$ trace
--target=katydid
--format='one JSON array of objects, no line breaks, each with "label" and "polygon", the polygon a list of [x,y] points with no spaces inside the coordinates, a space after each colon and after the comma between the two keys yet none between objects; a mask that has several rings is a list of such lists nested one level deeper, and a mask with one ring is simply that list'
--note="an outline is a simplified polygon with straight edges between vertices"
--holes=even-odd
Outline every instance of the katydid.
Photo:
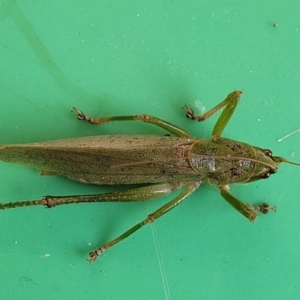
[{"label": "katydid", "polygon": [[119,185],[142,184],[141,187],[110,193],[90,195],[52,196],[45,196],[40,200],[25,201],[12,203],[0,204],[0,210],[26,206],[44,205],[50,208],[58,205],[85,202],[128,202],[143,201],[160,197],[180,189],[182,190],[176,197],[149,215],[143,220],[118,237],[100,246],[95,250],[89,253],[89,262],[95,261],[99,255],[109,248],[121,241],[145,225],[154,221],[178,205],[196,190],[202,183],[207,182],[217,187],[224,199],[249,220],[254,221],[257,216],[256,210],[265,213],[276,208],[265,203],[255,206],[244,204],[229,193],[229,185],[235,183],[245,183],[267,178],[272,174],[276,173],[280,163],[284,162],[300,166],[279,156],[273,156],[271,151],[233,140],[222,138],[221,134],[231,117],[242,95],[242,91],[233,91],[220,103],[206,113],[200,116],[195,115],[192,109],[185,106],[186,116],[192,120],[203,121],[210,117],[220,109],[224,108],[213,129],[211,139],[197,139],[184,130],[166,121],[149,115],[119,116],[100,118],[91,118],[75,107],[78,119],[98,125],[114,121],[141,121],[155,125],[167,131],[174,136],[144,135],[109,135],[75,138],[26,144],[0,145],[0,160],[12,163],[21,164],[40,169],[43,174],[60,175],[82,183],[101,185]]}]

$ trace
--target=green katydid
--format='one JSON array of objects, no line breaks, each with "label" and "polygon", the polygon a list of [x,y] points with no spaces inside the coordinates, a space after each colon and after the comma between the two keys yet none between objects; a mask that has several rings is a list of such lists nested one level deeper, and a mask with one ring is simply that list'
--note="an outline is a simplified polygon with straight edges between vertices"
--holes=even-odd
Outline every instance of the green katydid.
[{"label": "green katydid", "polygon": [[39,200],[0,204],[0,209],[4,209],[36,205],[44,205],[50,208],[58,205],[83,202],[131,202],[148,200],[164,196],[174,191],[183,189],[176,197],[149,215],[143,220],[118,237],[108,242],[89,253],[89,262],[94,261],[103,252],[124,239],[145,225],[152,222],[166,213],[183,201],[199,187],[201,183],[207,182],[217,187],[224,199],[249,220],[254,221],[257,216],[255,209],[264,213],[276,209],[265,204],[254,206],[244,204],[229,193],[229,185],[235,183],[244,183],[266,178],[277,172],[278,165],[283,162],[300,166],[281,157],[273,156],[270,150],[252,146],[248,144],[220,137],[230,119],[242,95],[242,91],[233,91],[220,103],[203,115],[199,116],[195,115],[192,109],[185,105],[186,116],[192,120],[203,121],[210,117],[219,109],[224,108],[213,129],[211,139],[197,139],[184,130],[164,120],[148,115],[120,116],[101,118],[91,118],[78,109],[74,108],[77,113],[77,118],[98,125],[114,121],[141,121],[150,123],[166,130],[174,136],[145,135],[110,135],[76,138],[27,144],[5,145],[0,145],[0,160],[7,162],[21,164],[36,168],[41,169],[43,174],[53,174],[65,176],[72,180],[96,185],[145,184],[144,186],[106,194],[65,196],[46,196]]}]

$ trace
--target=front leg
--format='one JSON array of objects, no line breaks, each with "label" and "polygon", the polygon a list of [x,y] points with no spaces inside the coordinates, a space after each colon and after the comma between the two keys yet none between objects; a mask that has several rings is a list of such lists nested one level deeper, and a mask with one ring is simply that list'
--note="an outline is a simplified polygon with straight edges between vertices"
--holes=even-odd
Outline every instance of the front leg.
[{"label": "front leg", "polygon": [[185,117],[192,119],[192,120],[203,121],[209,118],[219,110],[225,106],[225,107],[218,119],[213,129],[212,136],[220,137],[224,129],[231,117],[236,108],[241,97],[243,93],[242,91],[234,91],[227,96],[225,100],[224,100],[220,103],[204,114],[202,115],[195,115],[193,110],[187,106],[185,104],[184,108],[187,112]]},{"label": "front leg", "polygon": [[231,195],[229,192],[229,187],[226,185],[224,186],[219,187],[222,197],[239,212],[247,218],[248,220],[253,222],[256,219],[257,215],[252,208],[253,207],[250,207]]},{"label": "front leg", "polygon": [[224,199],[238,211],[243,215],[250,221],[254,221],[258,215],[254,212],[257,211],[263,214],[267,214],[270,210],[276,212],[276,206],[270,206],[269,204],[265,203],[258,205],[245,204],[236,198],[232,196],[229,192],[229,187],[227,185],[219,187],[220,191],[221,194]]}]

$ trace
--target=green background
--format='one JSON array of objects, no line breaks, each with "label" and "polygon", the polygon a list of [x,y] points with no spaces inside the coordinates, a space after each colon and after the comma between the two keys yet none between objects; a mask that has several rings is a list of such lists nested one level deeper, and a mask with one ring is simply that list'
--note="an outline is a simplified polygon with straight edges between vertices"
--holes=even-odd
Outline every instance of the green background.
[{"label": "green background", "polygon": [[[0,133],[1,143],[23,143],[79,136],[116,133],[156,133],[162,135],[163,131],[150,125],[138,123],[119,123],[98,127],[78,122],[70,110],[75,106],[94,116],[148,113],[177,124],[196,136],[208,138],[217,117],[200,124],[191,122],[185,118],[181,107],[185,104],[203,106],[208,110],[234,89],[243,89],[244,95],[236,112],[225,131],[224,136],[274,150],[274,154],[300,162],[300,135],[296,134],[279,143],[277,139],[300,127],[299,117],[300,105],[300,36],[299,1],[121,1],[117,0],[105,1],[19,1],[7,0],[0,3]],[[0,219],[0,258],[1,272],[0,291],[1,299],[253,299],[300,299],[300,234],[299,167],[285,165],[269,180],[231,187],[232,193],[245,202],[257,203],[263,200],[277,205],[278,213],[260,217],[253,225],[242,217],[225,202],[214,187],[204,184],[185,202],[165,216],[108,251],[93,264],[86,263],[87,253],[100,244],[117,236],[167,201],[173,196],[145,203],[84,204],[47,209],[35,207],[2,211]],[[1,163],[0,182],[1,202],[36,199],[48,194],[62,195],[96,193],[109,190],[101,187],[83,185],[55,176],[39,176],[39,171],[21,166]]]}]

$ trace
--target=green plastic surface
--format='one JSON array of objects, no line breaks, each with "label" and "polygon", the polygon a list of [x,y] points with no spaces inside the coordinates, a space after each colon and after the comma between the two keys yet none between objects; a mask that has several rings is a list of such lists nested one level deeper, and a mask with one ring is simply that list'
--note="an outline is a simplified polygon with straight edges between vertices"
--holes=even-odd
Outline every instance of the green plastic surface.
[{"label": "green plastic surface", "polygon": [[[166,133],[150,125],[138,123],[117,123],[98,127],[78,122],[70,110],[74,105],[92,116],[119,115],[145,113],[154,115],[179,125],[198,137],[209,138],[216,116],[204,123],[194,123],[185,118],[181,108],[185,104],[208,109],[222,100],[235,88],[245,91],[240,104],[225,130],[223,136],[273,150],[274,154],[300,162],[300,137],[298,133],[280,142],[279,138],[300,127],[300,42],[299,1],[115,1],[41,1],[2,0],[0,7],[0,143],[23,143],[79,136],[116,133],[133,134]],[[231,187],[232,194],[245,202],[257,203],[266,201],[277,206],[278,213],[260,217],[253,225],[231,208],[222,198],[216,188],[205,184],[181,205],[154,223],[144,228],[104,254],[96,263],[89,265],[86,259],[88,253],[100,244],[117,236],[173,197],[143,203],[80,204],[47,209],[40,207],[33,207],[0,211],[0,258],[1,272],[0,299],[273,299],[299,299],[300,289],[300,207],[299,194],[300,168],[283,164],[278,173],[267,180]],[[0,162],[0,202],[36,199],[48,194],[61,195],[98,193],[112,189],[79,184],[56,176],[39,176],[38,170]]]}]

